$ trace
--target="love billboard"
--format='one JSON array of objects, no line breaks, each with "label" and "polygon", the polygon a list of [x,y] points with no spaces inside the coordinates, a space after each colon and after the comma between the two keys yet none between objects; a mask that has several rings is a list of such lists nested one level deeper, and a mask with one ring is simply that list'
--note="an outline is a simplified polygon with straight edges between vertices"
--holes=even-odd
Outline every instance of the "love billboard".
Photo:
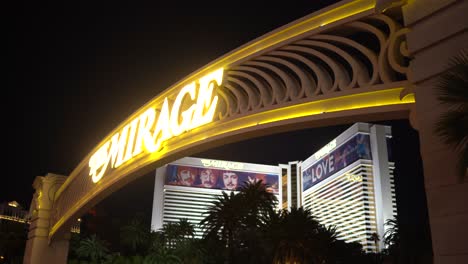
[{"label": "love billboard", "polygon": [[309,167],[303,170],[302,174],[303,184],[303,192],[324,180],[330,176],[358,160],[361,159],[371,160],[372,158],[370,146],[370,139],[369,135],[361,134],[357,134],[346,142],[323,157]]}]

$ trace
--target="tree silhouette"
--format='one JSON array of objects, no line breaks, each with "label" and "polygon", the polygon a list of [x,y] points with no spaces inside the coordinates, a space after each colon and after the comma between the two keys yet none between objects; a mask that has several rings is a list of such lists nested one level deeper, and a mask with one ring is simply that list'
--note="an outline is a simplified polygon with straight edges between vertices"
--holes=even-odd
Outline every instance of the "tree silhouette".
[{"label": "tree silhouette", "polygon": [[215,263],[254,263],[258,264],[267,263],[363,263],[360,258],[364,253],[360,244],[347,243],[337,239],[338,234],[334,226],[327,227],[320,224],[316,218],[312,215],[310,210],[302,207],[276,211],[275,207],[277,203],[276,197],[268,191],[265,185],[260,182],[250,182],[240,188],[238,193],[232,192],[228,194],[224,192],[209,208],[207,215],[200,224],[204,230],[204,242],[209,254],[215,255]]},{"label": "tree silhouette", "polygon": [[89,237],[80,240],[79,246],[76,250],[76,253],[80,259],[88,259],[95,263],[99,263],[103,261],[107,257],[109,252],[108,247],[108,243],[100,239],[94,234]]},{"label": "tree silhouette", "polygon": [[457,165],[457,169],[460,181],[463,181],[468,176],[468,50],[462,50],[458,56],[456,56],[449,61],[449,69],[440,75],[437,84],[438,100],[443,104],[448,106],[449,108],[440,118],[437,122],[435,130],[437,134],[443,139],[444,143],[454,147],[459,154]]},{"label": "tree silhouette", "polygon": [[384,243],[389,247],[393,246],[394,245],[398,245],[400,242],[400,235],[398,222],[396,217],[392,219],[388,219],[385,223],[386,226],[388,226],[387,229],[384,234]]},{"label": "tree silhouette", "polygon": [[375,248],[376,248],[375,251],[377,254],[379,251],[379,247],[378,243],[380,240],[379,236],[378,234],[374,232],[374,233],[371,234],[369,239],[374,242]]},{"label": "tree silhouette", "polygon": [[223,191],[221,196],[209,207],[206,213],[207,215],[200,223],[200,224],[204,230],[204,237],[212,239],[217,239],[226,247],[225,255],[228,260],[232,259],[233,255],[233,251],[235,247],[234,242],[237,241],[237,237],[241,228],[240,224],[244,214],[245,209],[242,200],[241,196],[237,195],[232,191],[229,195]]},{"label": "tree silhouette", "polygon": [[176,248],[179,243],[189,239],[193,239],[195,231],[194,230],[194,226],[185,218],[179,220],[179,222],[169,222],[164,224],[160,231],[163,238],[167,247],[172,248]]},{"label": "tree silhouette", "polygon": [[312,263],[311,259],[311,255],[318,252],[312,252],[312,248],[319,246],[315,239],[318,232],[319,223],[311,214],[310,210],[301,207],[299,208],[292,207],[290,211],[282,210],[279,222],[280,230],[277,230],[280,232],[279,239],[276,243],[276,248],[273,262],[278,264],[283,263]]},{"label": "tree silhouette", "polygon": [[150,232],[150,229],[143,222],[140,218],[136,217],[130,221],[131,222],[126,225],[120,228],[120,240],[122,245],[130,250],[132,254],[143,254],[147,251]]}]

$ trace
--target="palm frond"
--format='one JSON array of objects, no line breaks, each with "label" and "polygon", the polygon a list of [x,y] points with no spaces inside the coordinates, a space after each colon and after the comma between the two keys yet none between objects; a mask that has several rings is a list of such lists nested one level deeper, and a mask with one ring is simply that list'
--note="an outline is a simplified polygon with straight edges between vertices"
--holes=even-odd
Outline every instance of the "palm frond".
[{"label": "palm frond", "polygon": [[459,155],[456,162],[458,174],[460,179],[466,178],[468,173],[468,96],[468,50],[462,50],[459,55],[450,60],[448,70],[440,75],[437,85],[437,97],[441,104],[449,105],[449,110],[441,115],[435,126],[435,133],[442,139],[444,143],[455,148]]},{"label": "palm frond", "polygon": [[467,107],[468,101],[468,52],[463,49],[459,55],[451,59],[448,65],[449,66],[448,70],[441,74],[438,81],[437,85],[438,99],[441,103],[450,105],[457,108],[460,107]]},{"label": "palm frond", "polygon": [[456,148],[460,148],[465,147],[468,141],[468,113],[456,110],[452,110],[442,114],[439,120],[436,124],[436,132],[443,140],[443,142]]}]

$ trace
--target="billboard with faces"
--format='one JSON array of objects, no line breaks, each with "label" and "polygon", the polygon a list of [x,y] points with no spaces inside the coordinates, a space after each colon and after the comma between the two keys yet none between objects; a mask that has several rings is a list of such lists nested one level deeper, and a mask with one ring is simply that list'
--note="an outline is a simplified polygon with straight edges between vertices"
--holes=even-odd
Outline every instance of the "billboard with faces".
[{"label": "billboard with faces", "polygon": [[165,184],[168,185],[215,189],[226,190],[238,190],[244,183],[251,182],[261,181],[267,185],[267,190],[275,194],[279,194],[279,175],[260,173],[240,171],[217,169],[205,167],[199,167],[169,164],[166,170],[166,175]]},{"label": "billboard with faces", "polygon": [[307,168],[303,169],[302,175],[303,181],[303,192],[319,183],[340,170],[351,164],[359,159],[364,159],[371,160],[372,158],[370,144],[370,139],[369,135],[363,134],[357,134],[339,147],[335,149],[314,163],[314,164]]}]

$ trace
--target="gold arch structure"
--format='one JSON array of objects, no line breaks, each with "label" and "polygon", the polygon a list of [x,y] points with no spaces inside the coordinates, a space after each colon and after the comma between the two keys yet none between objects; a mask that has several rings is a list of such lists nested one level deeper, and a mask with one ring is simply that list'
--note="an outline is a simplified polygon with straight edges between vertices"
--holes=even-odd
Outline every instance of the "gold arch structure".
[{"label": "gold arch structure", "polygon": [[49,234],[49,242],[86,211],[111,193],[140,176],[171,161],[203,150],[253,137],[305,128],[332,125],[343,123],[407,118],[414,101],[407,77],[408,54],[405,41],[406,29],[399,24],[399,6],[378,6],[378,3],[393,1],[356,0],[340,2],[277,29],[227,54],[168,88],[145,105],[124,121],[84,158],[58,190],[54,198]]}]

